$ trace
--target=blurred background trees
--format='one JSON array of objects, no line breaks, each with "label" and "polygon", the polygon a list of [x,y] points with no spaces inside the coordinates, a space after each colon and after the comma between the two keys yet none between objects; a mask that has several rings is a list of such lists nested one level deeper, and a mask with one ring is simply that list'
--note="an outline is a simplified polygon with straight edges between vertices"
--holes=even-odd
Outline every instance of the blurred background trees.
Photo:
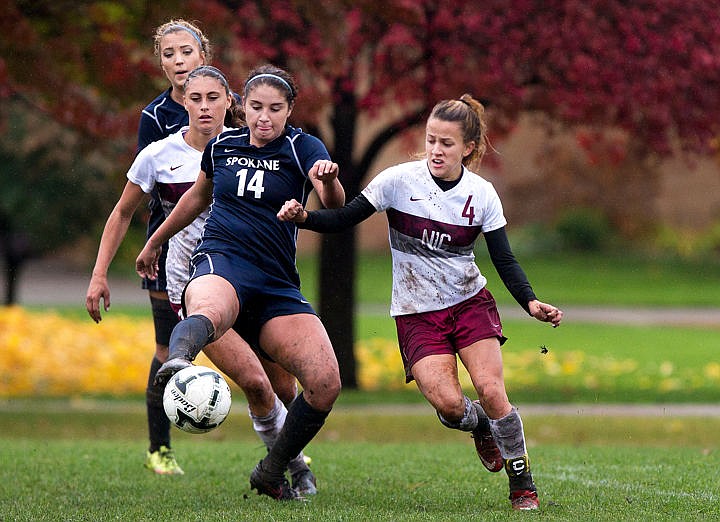
[{"label": "blurred background trees", "polygon": [[[445,5],[422,0],[354,1],[215,1],[147,2],[12,0],[0,15],[0,86],[3,151],[2,182],[31,198],[31,186],[18,183],[32,166],[41,167],[32,149],[11,146],[43,134],[42,116],[76,139],[71,147],[61,139],[50,140],[44,154],[54,147],[70,153],[75,163],[53,164],[57,170],[40,173],[56,183],[63,205],[37,204],[34,211],[61,224],[81,214],[85,232],[96,235],[116,197],[92,191],[113,186],[116,195],[132,157],[139,110],[166,85],[152,53],[152,28],[173,16],[199,21],[215,46],[215,64],[225,71],[238,91],[249,68],[266,61],[288,68],[297,76],[301,92],[293,123],[323,138],[341,169],[341,179],[350,198],[358,193],[372,174],[378,157],[392,144],[402,143],[405,151],[422,150],[421,124],[436,101],[470,92],[487,105],[492,140],[498,146],[528,120],[544,132],[543,144],[533,159],[539,175],[503,197],[510,211],[521,206],[526,215],[519,221],[566,222],[578,213],[594,225],[611,227],[634,239],[658,227],[659,163],[670,154],[688,159],[676,174],[682,178],[697,159],[717,153],[720,113],[720,14],[711,2],[667,0],[628,3],[617,0],[538,0],[473,2],[461,0]],[[319,263],[320,297],[319,310],[341,360],[343,384],[356,386],[353,352],[356,230],[323,236]],[[6,238],[24,236],[19,260],[57,248],[45,232],[36,233],[33,219],[20,218],[16,201],[3,195],[0,222]],[[20,115],[10,118],[8,107],[18,103]],[[66,243],[78,234],[52,234]],[[491,153],[487,161],[496,165],[503,159]],[[4,250],[13,250],[12,241],[4,239]],[[73,169],[79,176],[65,178]]]}]

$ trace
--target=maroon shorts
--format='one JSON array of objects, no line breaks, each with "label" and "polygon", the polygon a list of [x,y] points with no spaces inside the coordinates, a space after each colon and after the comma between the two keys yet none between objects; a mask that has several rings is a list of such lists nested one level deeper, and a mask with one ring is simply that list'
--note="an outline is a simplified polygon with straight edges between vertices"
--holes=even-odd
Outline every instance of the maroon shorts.
[{"label": "maroon shorts", "polygon": [[480,340],[497,337],[502,345],[507,340],[502,333],[502,326],[495,301],[491,293],[485,287],[476,295],[458,304],[445,309],[395,317],[399,344],[406,375],[406,382],[411,382],[414,378],[410,370],[416,362],[429,355],[442,354],[456,355],[458,351]]},{"label": "maroon shorts", "polygon": [[183,312],[182,305],[170,302],[170,306],[172,309],[177,315],[179,319],[179,320],[183,320],[185,318]]}]

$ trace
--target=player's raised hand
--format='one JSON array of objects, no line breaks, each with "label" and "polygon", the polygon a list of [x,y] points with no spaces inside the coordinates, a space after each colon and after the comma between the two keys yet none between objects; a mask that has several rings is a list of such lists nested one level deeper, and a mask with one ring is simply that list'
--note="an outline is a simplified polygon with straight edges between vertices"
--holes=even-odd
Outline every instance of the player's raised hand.
[{"label": "player's raised hand", "polygon": [[146,277],[152,280],[156,279],[158,274],[159,266],[158,262],[162,251],[162,247],[154,247],[150,246],[150,243],[147,243],[136,259],[136,272],[141,277]]},{"label": "player's raised hand", "polygon": [[307,214],[302,205],[294,199],[286,201],[283,206],[277,214],[278,221],[290,221],[298,223],[302,223],[306,220]]},{"label": "player's raised hand", "polygon": [[311,177],[323,182],[328,182],[332,181],[338,177],[339,169],[338,164],[328,160],[317,160],[308,173]]}]

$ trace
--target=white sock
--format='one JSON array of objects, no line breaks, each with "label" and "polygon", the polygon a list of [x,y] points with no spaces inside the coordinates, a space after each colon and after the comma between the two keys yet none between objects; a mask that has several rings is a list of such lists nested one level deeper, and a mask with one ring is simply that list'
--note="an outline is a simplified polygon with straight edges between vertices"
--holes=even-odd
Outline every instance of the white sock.
[{"label": "white sock", "polygon": [[478,414],[477,410],[470,399],[468,397],[464,397],[465,409],[463,417],[459,420],[454,422],[446,421],[439,412],[436,412],[438,417],[442,424],[449,428],[464,431],[472,431],[478,426]]},{"label": "white sock", "polygon": [[267,448],[270,449],[274,443],[285,421],[287,410],[284,404],[275,395],[275,405],[267,416],[261,417],[256,416],[249,410],[249,415],[252,421],[254,429]]}]

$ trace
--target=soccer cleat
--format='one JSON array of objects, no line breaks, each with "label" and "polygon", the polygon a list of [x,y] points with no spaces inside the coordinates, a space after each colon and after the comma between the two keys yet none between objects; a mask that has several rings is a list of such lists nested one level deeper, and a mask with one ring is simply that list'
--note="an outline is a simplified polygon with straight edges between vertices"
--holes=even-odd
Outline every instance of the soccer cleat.
[{"label": "soccer cleat", "polygon": [[171,378],[175,374],[181,370],[192,365],[191,361],[182,357],[175,357],[167,360],[158,370],[155,377],[154,382],[155,385],[165,385]]},{"label": "soccer cleat", "polygon": [[183,475],[184,471],[179,466],[175,458],[173,450],[165,446],[161,446],[159,450],[152,452],[148,451],[146,456],[145,467],[157,474],[166,475]]},{"label": "soccer cleat", "polygon": [[479,422],[477,427],[472,431],[471,435],[474,441],[477,454],[482,464],[491,472],[495,473],[501,471],[504,466],[504,461],[499,448],[491,432],[486,416],[479,404],[477,400],[474,403],[482,414],[482,420],[485,422]]},{"label": "soccer cleat", "polygon": [[492,435],[491,434],[481,435],[472,434],[477,454],[481,462],[489,471],[494,473],[502,470],[504,466],[504,462],[499,449]]},{"label": "soccer cleat", "polygon": [[494,473],[502,470],[504,466],[504,461],[499,448],[491,432],[481,429],[479,425],[472,433],[477,454],[481,462],[489,471]]},{"label": "soccer cleat", "polygon": [[276,500],[305,500],[295,489],[293,489],[290,485],[285,477],[275,478],[263,470],[261,466],[262,462],[261,460],[255,467],[250,476],[250,483],[251,489],[256,489],[258,495],[264,494]]},{"label": "soccer cleat", "polygon": [[306,470],[302,470],[291,475],[292,481],[292,487],[296,492],[302,496],[317,495],[316,478],[310,469]]},{"label": "soccer cleat", "polygon": [[528,490],[518,490],[510,492],[510,499],[513,510],[535,510],[539,508],[539,501],[536,491]]}]

